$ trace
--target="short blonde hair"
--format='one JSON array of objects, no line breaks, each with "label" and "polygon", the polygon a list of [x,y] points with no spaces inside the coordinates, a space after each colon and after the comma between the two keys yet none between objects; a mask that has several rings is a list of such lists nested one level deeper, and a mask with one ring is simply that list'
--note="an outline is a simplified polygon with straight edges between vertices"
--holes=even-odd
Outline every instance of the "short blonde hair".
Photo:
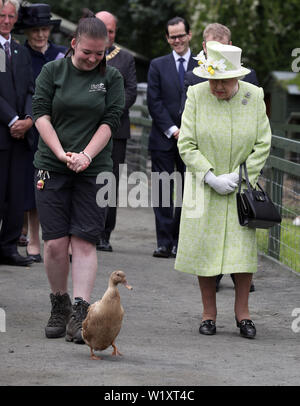
[{"label": "short blonde hair", "polygon": [[231,39],[231,32],[229,28],[221,24],[217,23],[212,23],[208,25],[207,26],[203,32],[203,38],[205,42],[208,36],[212,36],[214,41],[221,41],[225,39],[223,38],[227,38],[229,43]]}]

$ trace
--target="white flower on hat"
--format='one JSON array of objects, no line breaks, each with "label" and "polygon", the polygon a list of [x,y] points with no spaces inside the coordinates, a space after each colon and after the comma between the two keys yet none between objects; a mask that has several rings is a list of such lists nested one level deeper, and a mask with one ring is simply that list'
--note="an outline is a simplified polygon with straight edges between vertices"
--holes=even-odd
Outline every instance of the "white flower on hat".
[{"label": "white flower on hat", "polygon": [[221,60],[214,62],[213,63],[213,67],[221,72],[224,72],[226,69],[225,59],[221,59]]},{"label": "white flower on hat", "polygon": [[206,63],[206,58],[203,50],[195,57],[193,57],[193,59],[198,60],[198,64],[200,65]]},{"label": "white flower on hat", "polygon": [[212,75],[214,75],[215,71],[216,70],[220,72],[225,72],[226,68],[225,59],[221,59],[217,61],[214,60],[210,58],[206,58],[203,50],[193,59],[198,60],[198,64],[201,70],[208,72]]}]

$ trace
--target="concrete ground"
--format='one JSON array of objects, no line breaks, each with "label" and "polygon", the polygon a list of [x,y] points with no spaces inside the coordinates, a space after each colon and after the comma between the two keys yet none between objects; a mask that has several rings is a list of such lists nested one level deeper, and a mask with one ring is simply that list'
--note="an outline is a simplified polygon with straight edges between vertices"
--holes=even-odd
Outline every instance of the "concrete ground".
[{"label": "concrete ground", "polygon": [[259,258],[259,270],[254,279],[256,291],[250,294],[251,314],[257,328],[257,336],[255,340],[242,339],[235,325],[233,309],[234,291],[231,279],[227,276],[223,278],[217,297],[218,308],[217,331],[216,336],[202,336],[198,331],[201,318],[201,300],[196,277],[174,271],[174,259],[159,259],[151,257],[156,244],[153,212],[151,208],[121,208],[118,212],[117,228],[112,236],[113,253],[98,253],[99,269],[93,294],[92,303],[101,297],[106,289],[110,273],[116,269],[125,270],[128,281],[134,288],[131,292],[122,286],[119,288],[125,313],[122,329],[116,342],[123,357],[112,357],[110,348],[101,353],[102,361],[89,360],[89,347],[66,342],[64,338],[51,340],[44,337],[44,329],[50,313],[49,290],[43,264],[34,264],[29,268],[0,266],[0,312],[2,331],[0,335],[0,385],[34,385],[158,386],[219,385],[223,386],[244,385],[299,385],[300,345],[300,276],[266,258]]}]

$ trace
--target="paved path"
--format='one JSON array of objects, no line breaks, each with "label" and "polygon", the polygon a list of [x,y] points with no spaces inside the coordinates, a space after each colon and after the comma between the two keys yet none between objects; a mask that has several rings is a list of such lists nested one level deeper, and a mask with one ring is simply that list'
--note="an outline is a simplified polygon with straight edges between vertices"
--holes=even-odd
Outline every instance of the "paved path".
[{"label": "paved path", "polygon": [[[186,385],[300,385],[300,334],[292,331],[292,322],[300,329],[300,276],[265,258],[259,258],[259,271],[255,276],[256,292],[252,293],[250,302],[252,313],[258,331],[256,340],[243,339],[239,335],[239,330],[235,327],[233,309],[234,291],[230,277],[223,277],[221,288],[217,295],[218,308],[217,335],[209,337],[200,335],[198,331],[201,315],[201,301],[196,277],[173,270],[174,259],[158,259],[151,257],[155,244],[154,217],[151,209],[122,209],[118,211],[118,227],[112,238],[114,253],[99,253],[99,269],[92,301],[101,297],[106,289],[109,276],[112,270],[121,269],[126,272],[128,281],[134,288],[132,292],[120,286],[121,299],[125,310],[124,324],[117,341],[118,348],[125,355],[117,358],[111,356],[111,349],[103,350],[101,362],[89,360],[89,350],[87,346],[68,343],[63,339],[45,339],[44,328],[50,309],[48,282],[42,265],[36,264],[29,268],[0,266],[0,307],[6,312],[6,332],[0,332],[0,385],[103,385],[107,386]],[[294,308],[299,309],[299,322],[291,315]]]}]

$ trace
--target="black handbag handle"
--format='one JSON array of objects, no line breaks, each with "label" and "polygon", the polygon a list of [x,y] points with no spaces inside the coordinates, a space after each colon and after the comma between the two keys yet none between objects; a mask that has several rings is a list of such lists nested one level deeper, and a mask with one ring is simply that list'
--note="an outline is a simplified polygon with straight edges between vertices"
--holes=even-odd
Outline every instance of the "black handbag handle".
[{"label": "black handbag handle", "polygon": [[239,173],[239,182],[238,193],[242,192],[241,191],[242,177],[242,169],[244,169],[245,178],[247,186],[249,192],[251,192],[252,189],[249,181],[247,169],[246,164],[246,162],[242,162],[244,163],[240,164]]},{"label": "black handbag handle", "polygon": [[[253,189],[250,184],[247,170],[246,161],[241,164],[240,163],[239,172],[239,178],[238,193],[242,192],[241,191],[242,177],[242,169],[244,169],[245,178],[247,186],[248,192],[251,193]],[[257,181],[257,185],[261,191],[265,196],[267,199],[267,196],[265,192],[258,182]]]}]

